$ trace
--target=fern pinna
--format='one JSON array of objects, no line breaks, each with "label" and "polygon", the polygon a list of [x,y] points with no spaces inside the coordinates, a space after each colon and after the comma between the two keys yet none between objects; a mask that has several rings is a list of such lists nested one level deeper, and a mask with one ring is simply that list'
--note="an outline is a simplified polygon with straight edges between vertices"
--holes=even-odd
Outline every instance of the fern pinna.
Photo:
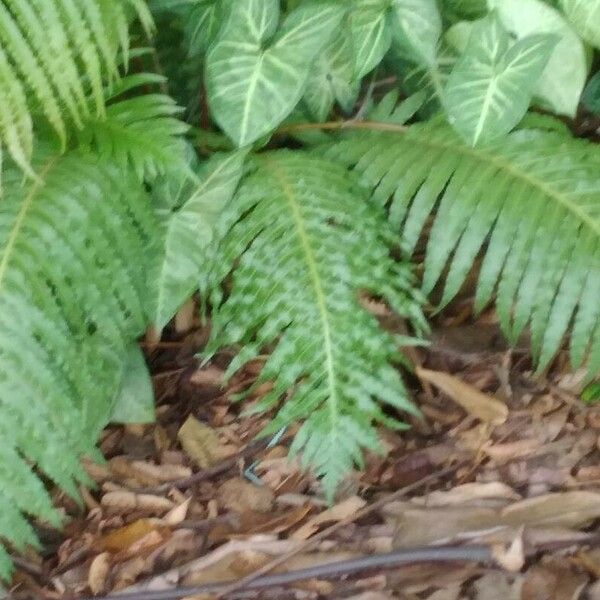
[{"label": "fern pinna", "polygon": [[[355,463],[361,463],[362,448],[379,449],[380,445],[372,423],[400,424],[386,415],[380,402],[401,410],[414,412],[397,371],[389,361],[403,362],[397,346],[404,341],[379,329],[376,319],[359,305],[359,289],[387,301],[398,314],[410,319],[419,330],[426,328],[413,292],[411,268],[390,258],[390,249],[397,243],[381,212],[367,200],[364,190],[339,166],[299,152],[279,151],[256,156],[251,174],[242,182],[231,210],[244,218],[230,221],[231,225],[218,242],[216,268],[240,262],[232,273],[232,290],[223,301],[218,286],[213,288],[212,332],[206,354],[225,344],[242,344],[242,349],[229,367],[230,373],[259,354],[264,346],[276,342],[256,382],[274,381],[274,388],[257,404],[256,411],[276,406],[284,393],[293,388],[293,396],[280,408],[265,434],[302,419],[303,423],[291,451],[302,450],[303,461],[324,476],[324,486],[330,495],[339,481]],[[212,277],[216,284],[224,272]]]},{"label": "fern pinna", "polygon": [[324,155],[354,169],[379,204],[387,206],[392,227],[400,229],[408,250],[413,249],[429,216],[434,214],[424,263],[423,290],[428,294],[443,274],[446,280],[441,305],[446,304],[459,290],[480,251],[484,253],[475,302],[476,311],[484,308],[494,294],[501,323],[510,340],[516,340],[527,324],[531,328],[533,348],[541,368],[555,355],[567,329],[572,326],[570,353],[575,368],[585,361],[592,374],[600,369],[600,190],[598,150],[595,145],[571,139],[565,134],[534,129],[518,130],[499,142],[476,149],[467,145],[442,121],[408,127],[372,123],[373,132],[345,134],[345,139],[323,148]]}]

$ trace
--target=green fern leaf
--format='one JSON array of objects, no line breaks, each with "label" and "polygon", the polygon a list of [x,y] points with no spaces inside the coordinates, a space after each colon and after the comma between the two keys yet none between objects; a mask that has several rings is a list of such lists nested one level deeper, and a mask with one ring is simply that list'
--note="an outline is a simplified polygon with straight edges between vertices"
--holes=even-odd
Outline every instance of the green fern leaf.
[{"label": "green fern leaf", "polygon": [[99,116],[104,115],[104,97],[103,84],[105,80],[113,81],[118,78],[119,50],[127,53],[129,9],[136,10],[146,26],[150,26],[147,10],[139,0],[128,0],[124,2],[96,0],[7,0],[0,4],[0,98],[5,113],[0,120],[0,138],[17,164],[31,174],[30,158],[32,151],[32,111],[43,114],[56,132],[64,147],[67,137],[68,121],[80,126],[84,118],[93,113]]},{"label": "green fern leaf", "polygon": [[586,359],[592,373],[600,369],[600,183],[598,177],[598,147],[554,132],[522,130],[482,149],[470,148],[439,120],[390,133],[345,134],[347,138],[326,148],[323,154],[357,170],[379,204],[389,204],[390,219],[394,227],[401,228],[409,251],[414,248],[430,215],[434,215],[426,253],[423,289],[429,293],[447,269],[442,305],[448,302],[459,290],[479,253],[484,253],[476,299],[476,308],[480,311],[497,294],[496,305],[504,330],[514,340],[526,325],[531,327],[533,347],[541,368],[556,354],[565,333],[571,324],[571,358],[575,367]]},{"label": "green fern leaf", "polygon": [[549,33],[527,36],[511,45],[511,38],[495,12],[473,26],[468,44],[461,58],[453,69],[444,92],[444,105],[450,121],[457,130],[471,145],[500,138],[511,130],[525,115],[538,80],[546,65],[556,42],[555,37]]},{"label": "green fern leaf", "polygon": [[[148,200],[137,181],[126,174],[103,166],[78,152],[61,156],[39,150],[33,156],[37,178],[23,183],[22,176],[15,166],[5,168],[3,198],[0,207],[0,472],[0,538],[20,550],[25,544],[35,544],[35,536],[24,515],[30,515],[56,525],[59,521],[41,481],[32,473],[31,464],[71,495],[77,495],[77,483],[88,481],[78,461],[83,454],[94,455],[97,436],[109,417],[122,376],[123,362],[129,342],[142,331],[147,319],[145,276],[156,224]],[[0,573],[6,574],[6,555],[0,551]]]},{"label": "green fern leaf", "polygon": [[268,428],[270,432],[299,419],[304,421],[292,447],[294,451],[302,450],[304,464],[314,466],[330,496],[339,480],[361,459],[361,448],[380,448],[372,423],[399,424],[387,417],[378,400],[400,410],[414,412],[397,371],[389,362],[401,360],[395,337],[379,329],[375,318],[360,307],[358,293],[361,289],[387,300],[397,313],[414,321],[420,328],[423,324],[419,309],[412,295],[412,278],[407,266],[390,259],[389,250],[393,238],[379,210],[370,203],[345,170],[310,155],[280,151],[257,156],[255,171],[244,180],[231,206],[241,218],[228,218],[232,225],[221,240],[217,265],[239,263],[232,273],[232,290],[223,303],[218,289],[214,289],[211,339],[206,351],[208,355],[222,345],[241,344],[243,349],[229,367],[229,374],[260,352],[262,347],[276,341],[275,348],[267,360],[257,382],[274,381],[273,390],[259,402],[258,411],[274,407],[284,393],[293,388],[293,397],[288,399]]},{"label": "green fern leaf", "polygon": [[207,57],[206,72],[207,93],[212,115],[223,130],[240,147],[249,144],[268,133],[289,115],[302,96],[312,62],[331,37],[331,33],[339,24],[345,11],[333,3],[313,4],[299,7],[287,16],[278,31],[279,0],[240,0],[230,4],[231,13]]},{"label": "green fern leaf", "polygon": [[213,238],[213,229],[216,225],[222,212],[233,195],[242,174],[244,159],[247,151],[241,150],[222,157],[215,155],[203,166],[199,175],[200,186],[191,181],[185,182],[177,192],[174,206],[160,212],[163,231],[161,251],[157,256],[157,262],[152,279],[156,282],[155,301],[153,312],[153,323],[157,329],[162,329],[185,301],[198,287],[202,272],[207,269],[208,256],[207,251]]},{"label": "green fern leaf", "polygon": [[76,133],[81,148],[93,153],[101,159],[116,164],[125,170],[131,168],[137,175],[140,180],[152,179],[168,170],[186,172],[184,143],[182,137],[190,128],[175,116],[182,111],[169,96],[162,94],[152,93],[121,99],[121,95],[140,86],[161,82],[165,79],[155,74],[141,73],[124,78],[115,86],[112,94],[107,95],[108,104],[104,117],[90,117],[84,120],[81,130]]}]

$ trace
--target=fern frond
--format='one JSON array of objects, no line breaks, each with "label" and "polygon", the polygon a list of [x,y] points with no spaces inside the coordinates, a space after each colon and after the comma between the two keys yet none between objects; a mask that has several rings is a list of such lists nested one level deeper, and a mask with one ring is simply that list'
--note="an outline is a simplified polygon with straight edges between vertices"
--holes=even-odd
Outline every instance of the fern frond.
[{"label": "fern frond", "polygon": [[190,128],[175,116],[182,111],[168,95],[157,93],[149,93],[132,97],[119,98],[122,94],[143,85],[154,84],[163,81],[163,77],[150,73],[142,73],[126,77],[117,84],[113,93],[108,98],[105,117],[90,117],[84,120],[81,131],[77,132],[77,137],[81,146],[94,153],[103,160],[112,161],[125,170],[130,167],[137,175],[140,180],[153,178],[167,170],[186,171],[184,142],[181,136]]},{"label": "fern frond", "polygon": [[459,290],[479,253],[484,253],[476,297],[476,309],[481,310],[495,294],[498,313],[505,331],[513,341],[528,324],[531,328],[533,348],[540,367],[546,365],[557,351],[564,335],[571,325],[571,358],[574,366],[580,366],[586,358],[593,373],[600,369],[600,190],[598,147],[555,132],[521,130],[496,143],[475,149],[465,145],[443,122],[435,121],[392,132],[352,133],[324,150],[324,155],[356,169],[380,205],[389,204],[389,217],[393,226],[401,229],[408,248],[413,250],[430,214],[434,216],[427,247],[423,288],[429,293],[446,271],[442,305],[448,302]]},{"label": "fern frond", "polygon": [[359,306],[359,289],[385,299],[396,312],[423,326],[418,305],[412,295],[412,279],[408,265],[396,263],[389,255],[394,236],[386,226],[382,213],[366,199],[363,192],[343,168],[303,153],[279,151],[257,157],[254,172],[244,180],[230,208],[241,218],[228,218],[232,225],[221,241],[217,266],[239,263],[232,273],[232,290],[223,303],[218,288],[213,293],[212,332],[207,354],[222,345],[241,344],[243,349],[230,366],[230,373],[260,352],[262,346],[276,342],[275,348],[265,363],[258,382],[274,381],[273,390],[260,401],[257,411],[274,407],[285,392],[295,388],[268,428],[270,432],[299,419],[304,421],[292,449],[302,452],[303,461],[324,477],[324,487],[331,494],[339,481],[355,463],[361,463],[361,448],[380,448],[372,422],[399,425],[386,415],[380,401],[400,410],[414,412],[398,373],[389,361],[401,361],[397,339],[378,328],[376,319]]},{"label": "fern frond", "polygon": [[31,173],[29,162],[32,151],[32,112],[43,114],[65,145],[69,120],[79,127],[84,118],[91,114],[102,116],[104,112],[103,81],[114,81],[118,78],[119,50],[127,54],[129,13],[135,9],[147,28],[149,16],[138,0],[119,1],[115,0],[7,0],[0,4],[0,95],[4,114],[0,121],[0,138],[17,164]]},{"label": "fern frond", "polygon": [[[19,548],[36,540],[25,514],[56,524],[58,520],[41,481],[31,472],[32,464],[69,494],[77,495],[77,483],[87,480],[78,460],[84,454],[93,454],[98,433],[108,420],[122,376],[123,361],[129,342],[142,331],[147,319],[146,271],[156,227],[150,203],[135,178],[76,152],[61,156],[37,150],[33,162],[38,178],[25,181],[16,166],[5,169],[3,197],[0,206],[0,415],[0,538]],[[5,554],[0,552],[0,576],[10,567]]]}]

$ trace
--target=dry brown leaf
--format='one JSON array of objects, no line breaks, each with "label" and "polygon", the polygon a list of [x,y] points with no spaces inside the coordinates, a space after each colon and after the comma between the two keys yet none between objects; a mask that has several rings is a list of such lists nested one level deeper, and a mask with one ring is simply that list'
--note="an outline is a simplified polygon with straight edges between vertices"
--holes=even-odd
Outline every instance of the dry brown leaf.
[{"label": "dry brown leaf", "polygon": [[340,521],[358,512],[367,502],[357,496],[353,496],[324,511],[311,519],[300,528],[290,535],[293,540],[303,540],[308,538],[316,532],[321,524]]},{"label": "dry brown leaf", "polygon": [[163,518],[163,522],[170,526],[175,526],[179,524],[186,518],[187,514],[192,498],[187,498],[187,499],[169,511]]},{"label": "dry brown leaf", "polygon": [[[530,569],[525,576],[522,589],[521,600],[578,600],[581,596],[587,582],[587,576],[575,572],[565,561],[553,560],[543,565],[537,565]],[[595,598],[588,594],[590,600]]]},{"label": "dry brown leaf", "polygon": [[508,408],[502,401],[488,394],[482,392],[473,386],[462,381],[456,377],[449,374],[417,367],[416,372],[420,378],[431,383],[437,387],[458,404],[468,413],[484,422],[497,425],[505,422],[508,415]]},{"label": "dry brown leaf", "polygon": [[600,517],[600,493],[584,491],[574,491],[570,492],[547,494],[531,498],[515,503],[504,508],[501,514],[502,522],[511,525],[525,524],[531,526],[578,527]]},{"label": "dry brown leaf", "polygon": [[179,430],[177,436],[182,447],[188,456],[199,466],[204,469],[209,467],[221,459],[220,444],[219,438],[216,432],[210,427],[202,423],[190,415]]},{"label": "dry brown leaf", "polygon": [[485,483],[474,482],[456,486],[447,491],[435,491],[422,498],[416,498],[412,501],[416,503],[422,503],[426,506],[430,507],[439,506],[459,505],[478,500],[489,499],[518,500],[522,497],[508,486],[500,482],[491,482]]},{"label": "dry brown leaf", "polygon": [[510,575],[503,572],[491,572],[486,574],[474,583],[475,600],[520,600],[521,577],[513,581]]},{"label": "dry brown leaf", "polygon": [[96,595],[102,593],[107,589],[107,581],[110,570],[110,554],[107,552],[103,552],[95,557],[92,562],[88,574],[88,585],[93,595]]},{"label": "dry brown leaf", "polygon": [[489,530],[502,524],[497,510],[490,508],[467,507],[453,506],[445,508],[434,508],[430,509],[412,508],[406,504],[396,518],[396,532],[393,543],[395,548],[404,548],[451,540],[470,532],[477,532]]},{"label": "dry brown leaf", "polygon": [[147,494],[137,494],[133,492],[125,491],[114,491],[104,494],[101,500],[101,505],[106,508],[112,511],[123,512],[138,510],[151,514],[164,514],[173,508],[175,504],[166,498],[159,496]]},{"label": "dry brown leaf", "polygon": [[150,477],[159,482],[168,482],[189,477],[192,473],[191,469],[183,465],[171,464],[164,464],[158,465],[143,461],[134,461],[130,464],[135,473],[136,472]]},{"label": "dry brown leaf", "polygon": [[220,505],[225,508],[238,513],[243,513],[249,511],[253,511],[261,513],[267,513],[272,509],[274,501],[274,495],[270,488],[264,485],[257,485],[240,478],[234,478],[225,482],[219,487],[217,492]]},{"label": "dry brown leaf", "polygon": [[508,547],[497,545],[492,548],[492,553],[495,560],[500,566],[510,572],[519,572],[523,567],[525,563],[525,557],[523,537],[523,528],[521,528]]},{"label": "dry brown leaf", "polygon": [[97,543],[97,547],[103,550],[115,553],[121,552],[129,548],[130,546],[143,538],[151,532],[156,531],[160,525],[159,521],[152,519],[139,519],[125,526],[110,532],[103,536]]},{"label": "dry brown leaf", "polygon": [[541,440],[534,438],[528,438],[502,444],[497,444],[490,446],[484,447],[483,451],[496,462],[501,463],[531,455],[537,452],[542,446]]}]

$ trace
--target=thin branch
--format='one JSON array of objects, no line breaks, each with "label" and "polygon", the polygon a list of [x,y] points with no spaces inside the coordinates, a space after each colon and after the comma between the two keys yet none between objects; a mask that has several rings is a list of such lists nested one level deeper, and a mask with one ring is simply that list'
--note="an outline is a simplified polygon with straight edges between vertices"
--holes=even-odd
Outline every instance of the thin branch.
[{"label": "thin branch", "polygon": [[276,130],[275,134],[279,135],[293,133],[301,131],[314,130],[335,130],[354,129],[380,131],[387,131],[391,132],[404,133],[409,130],[409,127],[397,124],[373,121],[360,121],[352,120],[326,122],[322,123],[302,123],[283,126]]}]

